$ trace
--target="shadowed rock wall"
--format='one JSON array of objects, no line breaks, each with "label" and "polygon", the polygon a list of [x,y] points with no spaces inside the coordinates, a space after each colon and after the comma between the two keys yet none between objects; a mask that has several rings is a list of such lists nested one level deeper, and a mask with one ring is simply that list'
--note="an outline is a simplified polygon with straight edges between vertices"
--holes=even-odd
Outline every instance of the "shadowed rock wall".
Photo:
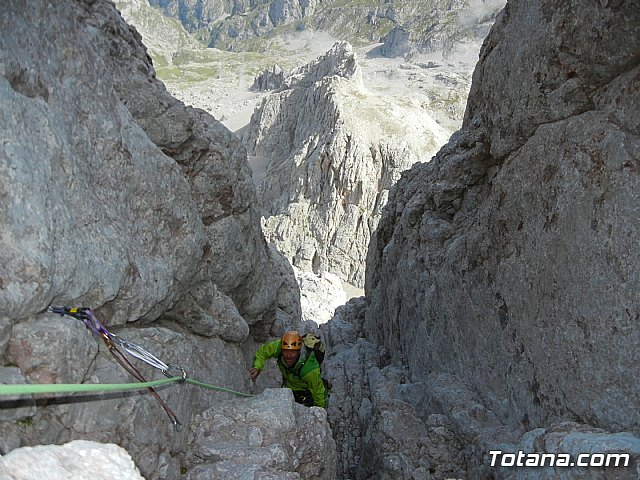
[{"label": "shadowed rock wall", "polygon": [[474,77],[463,127],[429,164],[419,164],[404,174],[394,190],[369,250],[366,281],[367,309],[365,325],[367,336],[384,344],[393,356],[408,363],[412,380],[417,381],[434,372],[447,372],[467,381],[480,392],[489,407],[512,426],[527,429],[567,419],[615,430],[637,427],[640,423],[638,378],[640,358],[638,249],[634,247],[640,229],[639,170],[640,7],[634,2],[522,1],[509,1],[485,42]]}]

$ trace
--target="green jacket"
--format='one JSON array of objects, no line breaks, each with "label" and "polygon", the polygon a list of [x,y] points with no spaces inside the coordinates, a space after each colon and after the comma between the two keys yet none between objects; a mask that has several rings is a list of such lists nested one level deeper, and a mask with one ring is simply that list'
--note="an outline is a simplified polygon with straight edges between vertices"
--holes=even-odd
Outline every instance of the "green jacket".
[{"label": "green jacket", "polygon": [[277,358],[277,364],[282,374],[283,380],[286,386],[292,390],[297,391],[307,390],[311,392],[315,406],[326,408],[328,393],[322,380],[321,375],[320,366],[315,357],[312,351],[308,359],[303,349],[297,362],[292,368],[288,368],[284,363],[281,357],[281,340],[279,339],[262,345],[256,352],[253,363],[253,367],[259,370],[263,370],[266,362],[269,358]]}]

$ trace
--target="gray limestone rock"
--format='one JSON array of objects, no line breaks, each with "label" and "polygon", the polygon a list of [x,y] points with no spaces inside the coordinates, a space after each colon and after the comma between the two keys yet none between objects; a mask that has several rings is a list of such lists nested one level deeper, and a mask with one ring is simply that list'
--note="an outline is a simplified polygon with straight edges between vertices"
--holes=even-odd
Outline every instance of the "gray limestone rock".
[{"label": "gray limestone rock", "polygon": [[[111,301],[113,306],[112,322],[121,323],[146,315],[152,318],[184,292],[186,285],[198,268],[198,259],[206,240],[204,230],[184,176],[175,162],[165,156],[134,121],[114,90],[114,84],[102,57],[96,55],[92,32],[78,19],[85,15],[84,4],[34,2],[9,2],[2,17],[0,77],[0,96],[2,100],[0,119],[4,140],[0,155],[0,191],[5,199],[0,216],[2,278],[0,282],[0,315],[14,320],[40,311],[53,301],[98,305]],[[23,42],[25,28],[40,31],[43,42]],[[119,300],[123,297],[129,298],[126,304]]]},{"label": "gray limestone rock", "polygon": [[446,136],[442,130],[421,107],[398,107],[362,88],[357,60],[350,45],[343,42],[338,44],[317,60],[295,71],[284,80],[289,88],[270,94],[254,114],[242,137],[252,160],[266,165],[266,173],[258,189],[259,199],[263,209],[263,230],[268,240],[274,243],[290,262],[302,270],[318,273],[328,271],[357,286],[361,286],[364,278],[364,257],[371,233],[375,227],[389,190],[401,171],[419,160],[427,160]]},{"label": "gray limestone rock", "polygon": [[[637,65],[637,6],[618,2],[607,2],[593,9],[584,9],[580,2],[539,2],[533,6],[526,2],[510,2],[499,17],[480,55],[480,62],[474,73],[473,85],[470,92],[465,124],[469,125],[480,116],[488,135],[487,141],[494,157],[502,159],[523,145],[535,132],[540,125],[577,118],[584,112],[610,108],[603,105],[593,105],[608,84],[624,76]],[[629,111],[631,98],[627,96],[627,101],[615,104],[620,111]]]},{"label": "gray limestone rock", "polygon": [[263,91],[274,90],[279,88],[283,85],[285,74],[281,67],[279,65],[275,65],[259,73],[255,79],[253,84],[251,90]]},{"label": "gray limestone rock", "polygon": [[391,58],[399,56],[406,56],[409,52],[409,33],[403,28],[399,26],[395,26],[386,36],[383,44],[380,48],[380,52],[383,56]]},{"label": "gray limestone rock", "polygon": [[184,24],[187,29],[192,30],[206,26],[206,20],[218,18],[233,11],[240,13],[245,12],[251,0],[181,0],[177,1],[155,0],[149,0],[149,4],[155,7],[161,8],[165,15],[171,16],[178,19]]},{"label": "gray limestone rock", "polygon": [[[29,418],[34,416],[36,412],[36,407],[35,400],[31,397],[15,395],[16,396],[2,396],[0,399],[0,421],[5,422],[10,422]],[[19,385],[28,383],[18,367],[0,367],[0,385]],[[0,446],[0,452],[5,449],[4,441]]]},{"label": "gray limestone rock", "polygon": [[393,4],[384,14],[393,21],[393,28],[381,39],[380,54],[390,58],[401,56],[408,59],[420,54],[440,54],[444,60],[450,58],[456,49],[471,41],[484,39],[495,18],[505,5],[505,0],[480,0],[476,1],[442,0],[431,0],[428,5],[417,5],[412,2],[403,2],[399,5]]},{"label": "gray limestone rock", "polygon": [[430,372],[445,372],[472,386],[485,407],[512,430],[527,430],[569,420],[614,432],[638,428],[640,393],[634,380],[640,366],[637,295],[640,285],[635,270],[640,259],[633,243],[640,222],[637,192],[640,186],[636,165],[640,152],[637,91],[639,78],[640,9],[628,2],[603,2],[587,8],[582,2],[546,0],[539,2],[508,2],[481,51],[463,127],[429,164],[419,164],[404,174],[397,184],[370,245],[365,289],[368,303],[365,325],[366,338],[384,345],[395,359],[406,359],[413,382],[425,380]]},{"label": "gray limestone rock", "polygon": [[[323,371],[332,384],[328,413],[338,447],[338,477],[362,479],[423,478],[465,478],[467,473],[465,451],[466,443],[459,433],[459,428],[466,428],[464,420],[459,424],[430,399],[428,384],[413,384],[408,377],[408,370],[400,364],[389,365],[390,357],[384,349],[361,338],[366,305],[364,299],[355,299],[337,310],[334,319],[320,327],[326,340],[328,354],[323,365]],[[457,388],[458,396],[447,398],[457,402],[456,413],[467,412],[476,404],[468,400],[468,395],[459,395],[464,390]],[[453,390],[456,384],[452,379],[438,385],[445,390]]]},{"label": "gray limestone rock", "polygon": [[[494,454],[489,454],[489,462],[494,461],[496,477],[504,480],[560,479],[592,478],[633,480],[638,478],[640,459],[640,438],[630,433],[612,433],[571,422],[564,422],[544,428],[535,429],[522,436],[518,444],[504,444],[493,447]],[[514,458],[514,463],[523,465],[539,463],[540,467],[519,468],[507,467],[511,462],[510,453]],[[573,466],[570,464],[587,463],[588,467]]]},{"label": "gray limestone rock", "polygon": [[4,456],[0,456],[0,478],[10,480],[31,480],[39,478],[44,478],[52,480],[64,480],[72,478],[76,480],[110,480],[114,478],[125,480],[144,480],[135,464],[126,451],[114,444],[103,444],[95,442],[81,440],[77,440],[63,445],[47,445],[19,448]]},{"label": "gray limestone rock", "polygon": [[326,410],[316,407],[308,408],[295,403],[290,389],[267,389],[260,395],[246,399],[221,398],[216,404],[195,418],[193,428],[195,435],[192,454],[195,458],[194,463],[200,463],[188,472],[187,478],[194,480],[205,478],[217,479],[253,477],[267,478],[306,479],[334,479],[336,474],[335,444],[326,417]]},{"label": "gray limestone rock", "polygon": [[[489,24],[499,10],[504,7],[506,0],[406,0],[402,1],[374,0],[343,2],[316,0],[278,0],[270,1],[228,0],[219,1],[207,0],[186,0],[172,1],[150,0],[150,4],[162,8],[165,13],[179,20],[188,31],[207,31],[209,46],[232,51],[246,49],[248,43],[253,48],[268,48],[269,41],[280,34],[309,30],[327,32],[333,37],[359,44],[383,43],[396,26],[409,33],[410,49],[448,54],[456,45],[475,37],[484,38]],[[256,40],[257,36],[263,41],[259,44]]]},{"label": "gray limestone rock", "polygon": [[[199,279],[212,280],[220,291],[231,298],[247,323],[253,324],[263,320],[268,324],[273,322],[277,307],[296,315],[300,310],[295,298],[278,296],[279,289],[292,273],[282,271],[281,260],[268,247],[259,228],[259,215],[256,206],[256,196],[246,152],[236,137],[211,116],[203,111],[189,107],[170,96],[161,82],[157,81],[149,58],[137,32],[126,24],[114,10],[95,6],[90,22],[103,32],[94,39],[95,47],[106,60],[119,96],[134,118],[153,142],[179,165],[191,188],[191,196],[198,209],[207,240],[199,256],[201,272],[193,276],[192,286],[201,289]],[[121,38],[118,49],[114,48],[109,36],[114,24],[118,25],[118,32]],[[199,301],[199,306],[205,309],[217,301],[212,295]],[[189,303],[192,295],[186,293],[183,301]]]},{"label": "gray limestone rock", "polygon": [[[364,299],[351,300],[346,306],[337,309],[335,317],[329,322],[320,326],[325,342],[326,354],[322,369],[325,376],[332,384],[327,410],[337,448],[338,478],[354,478],[361,460],[362,440],[366,423],[370,418],[371,404],[366,372],[368,368],[380,366],[380,359],[373,345],[361,338],[361,323],[364,318]],[[353,329],[345,328],[349,324]]]},{"label": "gray limestone rock", "polygon": [[[9,363],[17,366],[24,375],[33,383],[80,383],[84,378],[88,366],[93,360],[98,350],[96,342],[91,333],[82,322],[69,317],[62,317],[52,314],[45,314],[36,319],[14,325],[9,343],[8,354]],[[61,345],[70,346],[63,353],[60,349]]]},{"label": "gray limestone rock", "polygon": [[335,275],[328,273],[317,275],[311,272],[304,272],[294,267],[296,278],[300,286],[301,298],[302,320],[312,321],[318,324],[328,323],[334,316],[334,312],[336,308],[346,303],[347,297],[340,279]]},{"label": "gray limestone rock", "polygon": [[9,342],[11,329],[11,322],[8,318],[4,317],[0,317],[0,359],[3,355]]},{"label": "gray limestone rock", "polygon": [[[357,299],[338,309],[333,320],[321,326],[328,354],[323,365],[324,373],[333,383],[328,410],[328,416],[337,442],[338,478],[371,479],[489,478],[498,479],[531,479],[582,478],[587,479],[636,478],[640,438],[632,432],[611,432],[574,422],[563,422],[527,431],[530,425],[522,425],[516,428],[505,425],[471,384],[449,374],[432,373],[419,383],[411,379],[406,365],[394,362],[384,348],[361,338],[366,305],[364,299]],[[571,468],[562,466],[562,462],[587,461],[591,458],[596,466],[589,468]],[[539,461],[545,454],[545,467],[524,467],[524,461]],[[550,465],[550,456],[554,454],[554,464]],[[520,461],[523,465],[516,468],[515,461]],[[580,457],[585,454],[596,454],[591,457]]]},{"label": "gray limestone rock", "polygon": [[347,42],[337,42],[331,49],[314,61],[297,68],[290,72],[284,79],[284,84],[287,88],[300,87],[310,87],[326,77],[336,76],[351,79],[360,84],[362,80],[362,73],[357,62],[357,57],[351,45]]},{"label": "gray limestone rock", "polygon": [[297,1],[293,2],[289,0],[273,0],[270,4],[268,14],[271,24],[276,27],[283,24],[288,23],[292,20],[302,18],[303,14],[301,7],[301,2]]},{"label": "gray limestone rock", "polygon": [[[156,391],[177,417],[184,428],[177,432],[158,400],[144,390],[127,394],[104,394],[64,396],[54,405],[39,408],[30,425],[20,435],[27,444],[39,439],[38,443],[59,443],[79,438],[118,444],[128,451],[146,478],[177,478],[182,461],[176,453],[188,449],[189,433],[188,428],[191,418],[202,411],[222,393],[190,385],[176,383]],[[112,331],[122,339],[137,344],[169,365],[184,367],[189,378],[211,385],[243,392],[248,390],[248,379],[246,375],[244,357],[239,347],[233,347],[218,338],[206,338],[177,332],[163,327],[129,328]],[[134,381],[108,352],[104,345],[100,345],[100,352],[86,374],[85,383],[129,383]],[[164,378],[160,372],[129,356],[132,363],[147,380]],[[175,368],[168,374],[180,375],[179,369]]]},{"label": "gray limestone rock", "polygon": [[194,333],[209,337],[219,337],[226,341],[241,342],[245,340],[249,334],[249,327],[239,312],[231,299],[219,291],[213,283],[209,281],[190,291],[176,307],[166,312],[165,317],[183,325]]},{"label": "gray limestone rock", "polygon": [[[170,96],[159,81],[138,33],[124,22],[111,1],[50,1],[7,2],[0,20],[0,128],[4,140],[0,147],[0,264],[0,360],[20,368],[16,375],[37,383],[125,383],[134,381],[108,353],[108,349],[77,320],[40,313],[49,305],[91,306],[110,331],[141,346],[167,363],[183,366],[192,379],[245,392],[249,386],[244,355],[239,344],[250,337],[249,324],[257,335],[269,330],[278,316],[293,321],[300,318],[299,292],[288,262],[266,243],[261,232],[255,192],[245,152],[238,139],[206,113],[187,107]],[[157,399],[144,392],[46,396],[36,398],[37,409],[23,421],[14,404],[2,403],[2,452],[28,445],[62,443],[81,438],[125,446],[147,479],[178,479],[180,467],[179,453],[187,449],[188,432],[176,433]],[[175,385],[157,391],[184,424],[207,407],[211,395],[193,386]],[[164,378],[161,373],[130,357],[134,366],[148,379]]]}]

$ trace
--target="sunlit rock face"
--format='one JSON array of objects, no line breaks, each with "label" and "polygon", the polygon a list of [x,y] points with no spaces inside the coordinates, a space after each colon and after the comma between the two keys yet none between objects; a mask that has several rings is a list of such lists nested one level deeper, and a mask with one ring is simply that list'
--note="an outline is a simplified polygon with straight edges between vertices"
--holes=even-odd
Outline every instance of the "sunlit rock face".
[{"label": "sunlit rock face", "polygon": [[[3,138],[0,155],[0,375],[2,383],[126,383],[134,380],[109,354],[109,348],[78,320],[45,312],[50,304],[93,308],[109,330],[174,365],[182,365],[194,379],[243,391],[249,388],[244,351],[253,351],[254,337],[265,338],[276,321],[295,325],[300,317],[299,291],[290,266],[276,250],[268,246],[261,231],[255,191],[245,150],[234,135],[207,113],[186,106],[169,95],[156,74],[139,34],[123,20],[111,1],[7,2],[0,17],[0,128]],[[23,446],[86,439],[118,444],[127,450],[146,479],[178,477],[182,461],[173,453],[187,448],[188,430],[177,432],[152,395],[122,395],[53,400],[0,400],[0,454]],[[206,407],[198,390],[169,389],[161,395],[183,425]],[[163,374],[132,358],[144,377],[155,379]]]},{"label": "sunlit rock face", "polygon": [[419,161],[428,161],[446,138],[446,133],[423,109],[410,103],[399,105],[363,87],[357,57],[348,43],[341,42],[315,61],[291,72],[284,80],[285,87],[267,96],[241,135],[254,165],[262,165],[264,175],[258,189],[259,200],[263,209],[263,232],[297,268],[317,273],[330,272],[348,282],[360,287],[364,280],[364,261],[369,240],[391,187],[402,171]]}]

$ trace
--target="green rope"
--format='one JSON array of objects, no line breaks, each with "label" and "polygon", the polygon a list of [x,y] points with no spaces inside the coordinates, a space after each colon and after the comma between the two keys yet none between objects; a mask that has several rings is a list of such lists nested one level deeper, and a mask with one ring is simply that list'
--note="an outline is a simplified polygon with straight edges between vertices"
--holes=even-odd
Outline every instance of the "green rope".
[{"label": "green rope", "polygon": [[[221,387],[214,386],[201,382],[187,378],[185,381],[187,383],[205,388],[231,393],[239,396],[252,397],[254,394],[240,392]],[[177,377],[181,379],[183,377]]]},{"label": "green rope", "polygon": [[107,392],[137,390],[148,388],[154,388],[176,382],[184,382],[209,389],[227,392],[237,395],[249,397],[253,395],[207,384],[179,376],[169,378],[155,381],[120,384],[12,384],[10,385],[0,384],[0,396],[17,395],[46,394],[92,392]]}]

